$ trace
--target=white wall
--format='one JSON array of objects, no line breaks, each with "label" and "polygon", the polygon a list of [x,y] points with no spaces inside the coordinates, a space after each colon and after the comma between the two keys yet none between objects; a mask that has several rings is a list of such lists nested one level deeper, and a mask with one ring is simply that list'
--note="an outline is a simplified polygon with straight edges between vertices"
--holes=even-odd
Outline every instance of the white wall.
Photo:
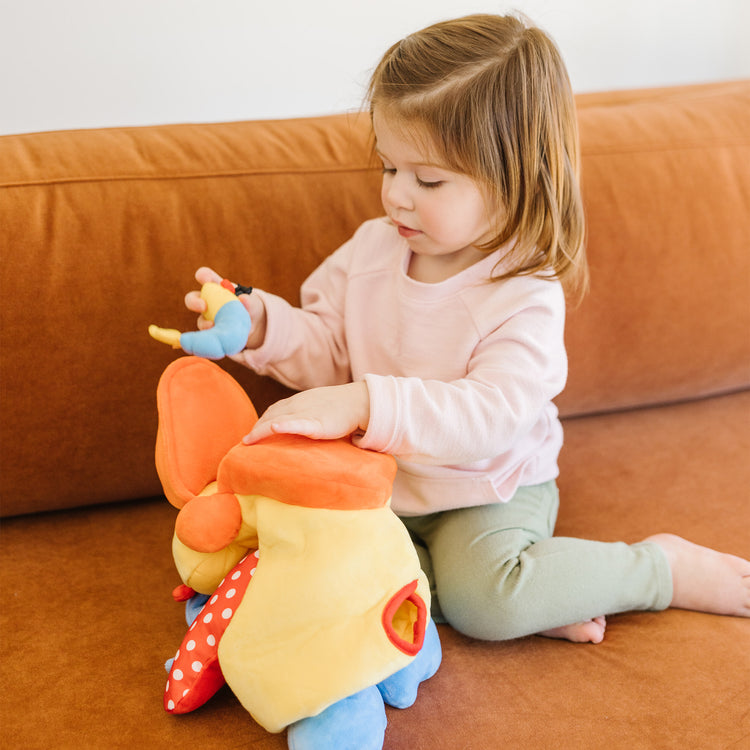
[{"label": "white wall", "polygon": [[434,21],[471,12],[504,12],[518,7],[555,36],[568,63],[575,91],[589,91],[750,77],[750,0],[530,0],[518,0],[514,3],[445,0],[0,0],[0,134],[45,130],[175,122],[290,117],[358,109],[369,71],[391,42]]}]

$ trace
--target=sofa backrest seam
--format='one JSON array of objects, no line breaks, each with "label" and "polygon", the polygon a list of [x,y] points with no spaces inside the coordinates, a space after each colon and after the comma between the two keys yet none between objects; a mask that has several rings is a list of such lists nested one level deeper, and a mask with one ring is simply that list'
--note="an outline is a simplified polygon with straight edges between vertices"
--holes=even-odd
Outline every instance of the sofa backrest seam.
[{"label": "sofa backrest seam", "polygon": [[0,182],[0,188],[18,188],[75,184],[107,182],[166,181],[172,181],[231,178],[281,176],[307,174],[348,174],[360,172],[376,172],[377,168],[373,166],[360,166],[334,169],[328,168],[292,168],[284,170],[274,169],[264,169],[210,172],[200,172],[192,174],[158,174],[128,175],[88,176],[21,181]]}]

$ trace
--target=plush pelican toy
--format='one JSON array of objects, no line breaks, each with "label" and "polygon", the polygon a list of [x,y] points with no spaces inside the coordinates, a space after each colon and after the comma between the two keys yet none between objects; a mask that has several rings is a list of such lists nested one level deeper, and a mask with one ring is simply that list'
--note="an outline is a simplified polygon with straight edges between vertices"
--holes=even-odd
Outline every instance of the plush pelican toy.
[{"label": "plush pelican toy", "polygon": [[168,500],[178,508],[172,552],[183,585],[176,590],[176,598],[187,600],[188,631],[174,659],[170,661],[164,704],[169,713],[185,713],[205,703],[225,681],[243,705],[262,726],[274,733],[288,728],[288,745],[295,750],[380,750],[386,725],[384,703],[403,708],[413,704],[420,683],[435,673],[442,658],[438,635],[429,613],[430,591],[409,535],[388,504],[396,467],[393,457],[355,447],[349,440],[318,441],[299,436],[273,436],[251,446],[240,441],[258,419],[254,408],[241,386],[218,365],[195,357],[182,357],[166,368],[158,387],[159,427],[155,462]]}]

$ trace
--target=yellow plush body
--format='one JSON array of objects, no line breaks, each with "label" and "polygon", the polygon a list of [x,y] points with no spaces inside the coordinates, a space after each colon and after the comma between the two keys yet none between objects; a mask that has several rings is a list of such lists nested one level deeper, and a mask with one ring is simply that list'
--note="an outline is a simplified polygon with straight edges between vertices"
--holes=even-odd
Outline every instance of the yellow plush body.
[{"label": "yellow plush body", "polygon": [[[413,580],[424,607],[429,608],[429,589],[406,530],[389,508],[344,511],[292,506],[261,496],[239,497],[243,512],[243,536],[251,549],[259,538],[260,559],[253,580],[219,644],[219,661],[228,685],[252,716],[269,731],[277,732],[297,720],[315,714],[340,699],[376,683],[410,663],[413,655],[400,650],[389,637],[387,627],[408,644],[419,613],[416,606],[405,599],[387,624],[382,617],[391,599]],[[187,584],[212,591],[247,550],[239,545],[227,553],[195,553],[175,538],[173,549],[178,570]]]}]

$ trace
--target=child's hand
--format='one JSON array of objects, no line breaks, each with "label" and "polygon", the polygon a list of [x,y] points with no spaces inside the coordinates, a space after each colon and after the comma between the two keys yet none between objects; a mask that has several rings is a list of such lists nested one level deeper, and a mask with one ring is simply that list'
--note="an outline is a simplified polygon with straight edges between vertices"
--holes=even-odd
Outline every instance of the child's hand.
[{"label": "child's hand", "polygon": [[297,434],[317,439],[334,439],[347,436],[358,431],[365,432],[369,422],[369,393],[364,381],[344,385],[315,388],[301,392],[274,404],[266,410],[248,435],[243,438],[243,443],[252,444],[272,434]]},{"label": "child's hand", "polygon": [[[237,297],[249,312],[252,324],[246,348],[257,348],[262,344],[265,338],[266,324],[265,306],[257,295],[247,294],[242,294]],[[197,329],[202,330],[213,327],[213,322],[206,319],[202,315],[206,309],[206,304],[200,295],[200,291],[193,290],[185,295],[185,304],[188,309],[198,314]],[[210,282],[221,283],[223,279],[216,271],[207,267],[201,267],[195,272],[195,280],[202,285]]]}]

